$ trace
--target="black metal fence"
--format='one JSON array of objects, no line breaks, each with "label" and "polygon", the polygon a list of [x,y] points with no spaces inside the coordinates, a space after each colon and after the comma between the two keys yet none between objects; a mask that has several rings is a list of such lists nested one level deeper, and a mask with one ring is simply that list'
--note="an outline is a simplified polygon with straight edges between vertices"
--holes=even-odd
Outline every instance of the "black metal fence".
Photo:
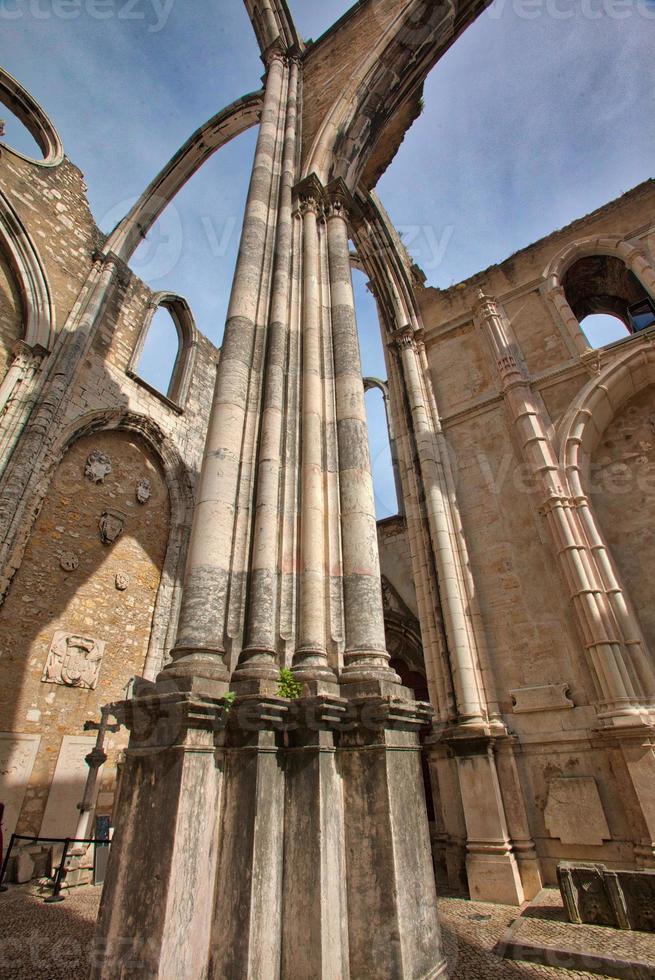
[{"label": "black metal fence", "polygon": [[5,892],[9,889],[5,882],[5,878],[14,844],[17,840],[33,843],[63,844],[64,846],[60,862],[53,880],[53,891],[44,901],[48,903],[60,902],[65,899],[61,893],[66,869],[65,865],[71,845],[80,844],[110,846],[110,841],[105,838],[82,839],[66,838],[50,838],[30,837],[22,835],[12,834],[5,856],[0,873],[0,892]]}]

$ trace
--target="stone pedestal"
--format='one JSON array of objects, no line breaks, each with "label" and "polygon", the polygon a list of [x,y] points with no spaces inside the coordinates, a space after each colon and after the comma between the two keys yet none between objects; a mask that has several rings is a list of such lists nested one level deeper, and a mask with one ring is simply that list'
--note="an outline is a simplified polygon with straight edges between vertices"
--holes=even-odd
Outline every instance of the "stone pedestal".
[{"label": "stone pedestal", "polygon": [[223,780],[223,762],[215,745],[224,721],[224,709],[220,702],[167,693],[143,698],[123,704],[123,721],[131,731],[121,779],[120,806],[100,912],[91,977],[106,980],[131,977],[192,980],[206,976],[216,869],[220,799]]},{"label": "stone pedestal", "polygon": [[283,951],[281,975],[287,980],[321,980],[332,977],[346,980],[350,977],[348,947],[348,923],[346,903],[346,870],[344,836],[344,797],[337,759],[335,728],[346,709],[346,702],[335,698],[317,698],[305,700],[297,729],[289,733],[286,766],[284,852]]},{"label": "stone pedestal", "polygon": [[328,695],[290,701],[261,694],[236,698],[234,704],[171,693],[127,702],[123,710],[131,735],[120,790],[121,803],[101,911],[92,977],[102,980],[182,977],[186,980],[328,980],[425,980],[446,975],[438,922],[418,733],[431,715],[427,706],[382,696],[348,700]]},{"label": "stone pedestal", "polygon": [[473,733],[454,737],[449,742],[456,755],[467,834],[467,873],[470,895],[473,900],[495,902],[512,905],[520,905],[525,897],[517,862],[509,834],[493,749],[492,740],[484,735],[477,737]]},{"label": "stone pedestal", "polygon": [[351,977],[360,980],[387,980],[391,978],[432,978],[446,975],[437,916],[435,887],[421,767],[418,731],[431,717],[425,706],[383,698],[363,698],[350,703],[357,714],[357,722],[340,736],[341,756],[340,765],[344,786],[350,963]]},{"label": "stone pedestal", "polygon": [[237,699],[231,710],[226,734],[223,803],[215,833],[220,835],[218,866],[208,976],[217,980],[247,977],[269,980],[279,977],[281,942],[284,799],[285,782],[282,731],[288,703],[277,697],[250,696]]}]

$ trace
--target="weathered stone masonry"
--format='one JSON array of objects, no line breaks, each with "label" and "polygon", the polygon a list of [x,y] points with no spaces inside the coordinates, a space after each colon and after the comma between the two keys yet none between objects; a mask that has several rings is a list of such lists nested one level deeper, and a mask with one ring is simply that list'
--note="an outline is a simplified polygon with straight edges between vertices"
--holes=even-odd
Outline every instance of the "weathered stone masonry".
[{"label": "weathered stone masonry", "polygon": [[[558,859],[582,858],[630,868],[654,866],[652,553],[653,329],[632,330],[628,306],[655,300],[652,228],[655,194],[652,181],[464,283],[445,291],[425,288],[373,190],[417,113],[426,72],[481,9],[465,2],[447,10],[424,0],[365,0],[316,43],[304,45],[283,0],[246,0],[265,65],[264,87],[220,111],[188,140],[108,238],[92,222],[80,173],[65,157],[54,127],[16,80],[0,72],[0,95],[35,135],[45,157],[37,162],[0,147],[0,729],[10,830],[71,832],[87,746],[81,727],[112,701],[130,737],[113,736],[95,812],[113,812],[116,830],[100,925],[95,976],[426,978],[443,975],[434,876],[485,900],[518,903],[554,880]],[[133,251],[180,187],[228,140],[255,124],[258,138],[221,356],[197,330],[184,298],[150,291],[128,269]],[[350,264],[366,271],[377,303],[387,364],[386,394],[402,516],[376,526]],[[138,357],[157,307],[169,308],[180,334],[180,358],[168,397],[138,379]],[[625,340],[592,351],[577,319],[587,312],[617,311],[627,324]],[[297,700],[277,693],[280,666],[291,667],[303,691]],[[125,749],[119,797],[112,799],[118,749]],[[420,753],[429,764],[431,805],[426,807]],[[134,675],[146,679],[127,700],[123,688]],[[431,710],[412,693],[427,688]]]}]

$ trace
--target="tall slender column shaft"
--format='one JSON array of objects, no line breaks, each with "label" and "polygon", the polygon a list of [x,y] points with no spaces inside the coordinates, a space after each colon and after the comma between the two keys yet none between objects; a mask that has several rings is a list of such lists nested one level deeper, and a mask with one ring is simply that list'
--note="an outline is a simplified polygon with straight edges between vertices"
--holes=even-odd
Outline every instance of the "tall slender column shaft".
[{"label": "tall slender column shaft", "polygon": [[334,676],[327,666],[326,631],[326,559],[325,536],[326,509],[325,503],[323,381],[321,318],[321,270],[318,227],[319,202],[311,196],[304,196],[301,203],[303,225],[302,388],[302,437],[299,631],[298,648],[294,661],[294,670],[300,675],[309,679],[321,675]]},{"label": "tall slender column shaft", "polygon": [[278,556],[280,533],[280,487],[282,442],[286,383],[286,364],[289,328],[292,249],[292,196],[297,148],[297,129],[298,63],[293,61],[290,68],[286,123],[268,335],[265,367],[251,562],[251,573],[245,629],[245,643],[234,678],[277,678],[277,612],[279,583]]},{"label": "tall slender column shaft", "polygon": [[484,699],[481,689],[479,668],[471,642],[470,630],[462,598],[463,588],[458,574],[456,553],[447,512],[448,507],[445,477],[433,433],[430,428],[419,368],[419,357],[413,330],[409,327],[399,333],[396,340],[398,346],[417,445],[426,498],[427,511],[441,591],[444,621],[451,657],[452,671],[460,718],[468,722],[482,723],[484,719]]},{"label": "tall slender column shaft", "polygon": [[206,443],[200,484],[194,515],[176,645],[172,653],[173,661],[163,672],[170,677],[203,677],[224,682],[229,676],[223,660],[225,620],[243,440],[246,422],[248,390],[255,342],[267,229],[275,176],[274,163],[280,135],[280,113],[286,70],[283,57],[273,56],[269,67],[261,122],[245,212],[244,222],[227,319]]},{"label": "tall slender column shaft", "polygon": [[329,206],[327,219],[335,386],[339,464],[345,616],[345,639],[343,683],[355,683],[380,680],[396,683],[400,680],[388,664],[389,656],[386,650],[379,556],[363,385],[350,265],[348,226],[345,211],[340,201],[336,200]]}]

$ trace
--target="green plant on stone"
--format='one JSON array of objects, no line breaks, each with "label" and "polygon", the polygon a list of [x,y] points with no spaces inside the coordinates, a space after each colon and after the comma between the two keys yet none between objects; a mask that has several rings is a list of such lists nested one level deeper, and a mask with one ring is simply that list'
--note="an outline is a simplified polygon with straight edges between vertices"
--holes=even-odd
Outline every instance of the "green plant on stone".
[{"label": "green plant on stone", "polygon": [[236,693],[233,691],[229,691],[224,695],[222,699],[226,714],[230,714],[229,713],[233,706],[236,698]]},{"label": "green plant on stone", "polygon": [[302,695],[302,685],[295,677],[290,669],[286,668],[281,668],[279,678],[279,684],[277,693],[279,697],[290,699],[299,699]]}]

